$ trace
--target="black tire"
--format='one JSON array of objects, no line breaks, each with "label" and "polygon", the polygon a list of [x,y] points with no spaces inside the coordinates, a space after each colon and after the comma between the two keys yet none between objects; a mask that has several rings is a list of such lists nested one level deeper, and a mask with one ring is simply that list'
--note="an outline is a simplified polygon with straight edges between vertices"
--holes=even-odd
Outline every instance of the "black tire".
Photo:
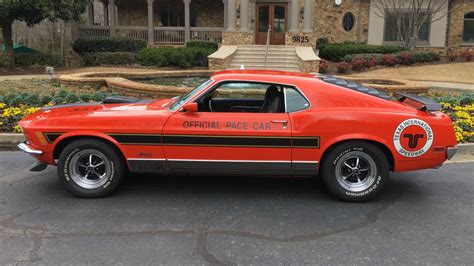
[{"label": "black tire", "polygon": [[390,171],[388,160],[385,154],[375,145],[367,142],[359,141],[352,141],[343,143],[332,148],[323,160],[321,167],[321,174],[324,185],[330,193],[342,200],[353,202],[362,202],[371,199],[379,193],[383,188],[389,177]]},{"label": "black tire", "polygon": [[[78,197],[85,198],[93,198],[104,197],[115,191],[122,181],[127,171],[122,157],[111,144],[94,139],[88,138],[84,138],[72,142],[66,146],[60,154],[57,168],[59,180],[69,192]],[[101,159],[104,163],[96,167],[92,171],[88,165],[99,164]],[[96,162],[88,163],[90,157]],[[99,177],[103,173],[102,178]],[[90,185],[88,182],[90,177]]]}]

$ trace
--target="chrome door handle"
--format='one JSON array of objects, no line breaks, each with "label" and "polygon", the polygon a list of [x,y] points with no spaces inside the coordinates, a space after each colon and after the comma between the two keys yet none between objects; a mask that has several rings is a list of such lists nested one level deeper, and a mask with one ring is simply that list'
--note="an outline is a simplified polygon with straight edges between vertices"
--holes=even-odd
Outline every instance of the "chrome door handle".
[{"label": "chrome door handle", "polygon": [[286,130],[288,123],[288,121],[286,120],[274,120],[270,121],[273,123],[277,123],[282,124],[284,130],[285,128]]}]

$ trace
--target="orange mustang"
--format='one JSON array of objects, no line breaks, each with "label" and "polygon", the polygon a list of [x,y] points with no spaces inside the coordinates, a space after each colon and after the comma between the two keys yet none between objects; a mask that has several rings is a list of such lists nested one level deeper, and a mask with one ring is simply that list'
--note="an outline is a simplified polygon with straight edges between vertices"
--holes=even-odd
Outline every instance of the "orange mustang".
[{"label": "orange mustang", "polygon": [[18,147],[41,161],[33,170],[40,171],[51,165],[57,165],[59,178],[69,192],[80,197],[102,197],[114,191],[127,173],[249,175],[290,176],[315,176],[319,174],[328,190],[341,199],[349,201],[363,201],[371,198],[381,191],[390,173],[438,167],[457,152],[456,139],[450,118],[439,111],[439,104],[418,96],[401,93],[392,98],[376,90],[348,81],[328,76],[272,71],[221,71],[184,96],[154,101],[123,97],[111,97],[100,103],[73,104],[45,108],[20,122],[27,140]]}]

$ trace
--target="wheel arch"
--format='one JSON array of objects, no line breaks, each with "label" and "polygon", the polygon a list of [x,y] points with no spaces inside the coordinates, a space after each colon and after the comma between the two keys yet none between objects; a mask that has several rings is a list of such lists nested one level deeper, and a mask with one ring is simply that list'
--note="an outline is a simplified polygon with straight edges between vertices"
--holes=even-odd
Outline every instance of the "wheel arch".
[{"label": "wheel arch", "polygon": [[327,157],[331,150],[340,145],[344,143],[355,141],[360,141],[372,144],[378,147],[386,156],[389,163],[390,171],[394,171],[395,167],[395,160],[394,156],[392,152],[384,141],[380,139],[376,138],[367,137],[359,136],[355,136],[348,138],[344,138],[332,141],[330,144],[328,144],[321,157],[321,163],[324,162],[325,158]]},{"label": "wheel arch", "polygon": [[[55,142],[53,148],[53,158],[54,160],[58,159],[61,153],[67,145],[77,140],[82,139],[94,139],[105,143],[109,145],[116,150],[116,151],[126,164],[127,162],[123,149],[117,141],[111,137],[107,135],[99,133],[83,132],[79,132],[75,133],[68,133],[60,136]],[[127,166],[128,168],[128,163]]]}]

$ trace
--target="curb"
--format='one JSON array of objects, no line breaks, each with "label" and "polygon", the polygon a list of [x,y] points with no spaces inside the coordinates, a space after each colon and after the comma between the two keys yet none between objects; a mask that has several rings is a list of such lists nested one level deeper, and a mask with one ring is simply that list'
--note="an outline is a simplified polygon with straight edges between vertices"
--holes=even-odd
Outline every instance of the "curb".
[{"label": "curb", "polygon": [[[25,138],[23,134],[7,133],[1,133],[0,136],[0,151],[11,150],[17,150],[16,146],[20,143],[25,141]],[[458,147],[458,151],[455,157],[470,157],[470,159],[474,160],[474,143],[468,143],[466,144],[459,144]]]}]

